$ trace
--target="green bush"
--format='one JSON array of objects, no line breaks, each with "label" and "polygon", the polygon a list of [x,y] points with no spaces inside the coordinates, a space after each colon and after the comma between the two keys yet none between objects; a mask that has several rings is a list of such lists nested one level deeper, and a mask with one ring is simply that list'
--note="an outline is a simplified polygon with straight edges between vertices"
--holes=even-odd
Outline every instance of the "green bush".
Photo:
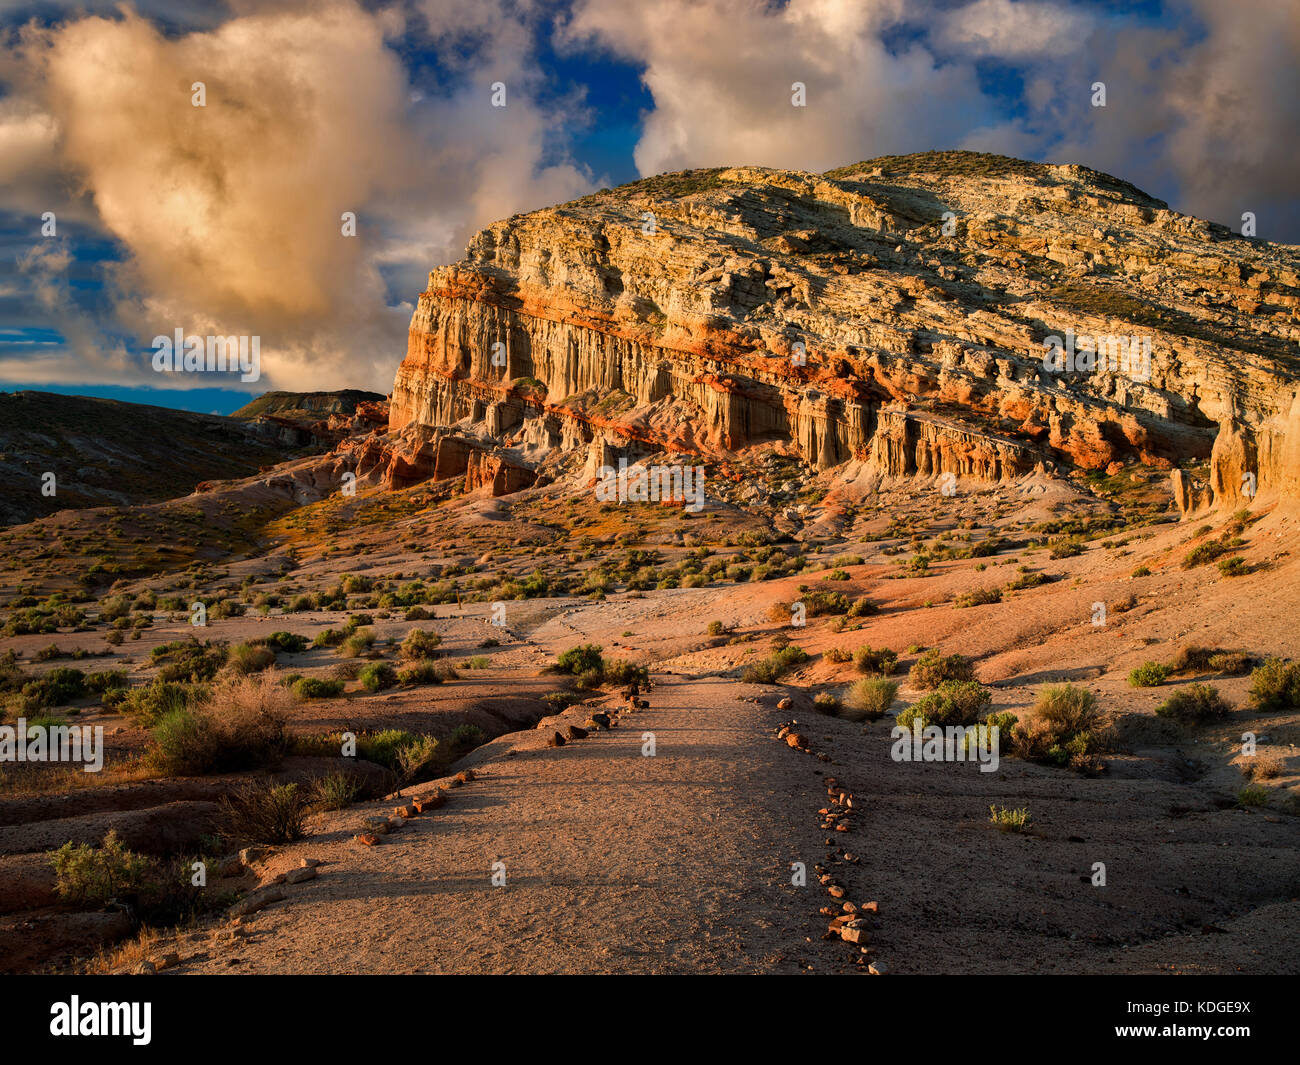
[{"label": "green bush", "polygon": [[314,805],[321,809],[330,811],[343,809],[355,802],[361,791],[360,785],[355,777],[346,773],[331,773],[316,779],[312,785],[312,800]]},{"label": "green bush", "polygon": [[58,667],[37,678],[24,683],[21,690],[20,708],[25,714],[48,707],[65,705],[73,701],[84,697],[86,693],[85,675],[81,670],[65,667]]},{"label": "green bush", "polygon": [[415,629],[408,633],[401,646],[401,658],[409,660],[426,660],[438,657],[435,650],[442,642],[441,636],[437,632]]},{"label": "green bush", "polygon": [[746,667],[742,673],[741,679],[743,683],[776,684],[780,677],[796,666],[808,660],[809,656],[804,650],[794,645],[790,645],[774,652],[765,658]]},{"label": "green bush", "polygon": [[1027,719],[1009,731],[1013,753],[1028,760],[1064,766],[1069,765],[1079,770],[1091,772],[1099,767],[1096,754],[1096,735],[1102,722],[1094,693],[1086,688],[1070,684],[1048,686],[1041,690]]},{"label": "green bush", "polygon": [[919,721],[922,726],[934,725],[942,727],[975,725],[983,721],[993,694],[986,688],[974,681],[961,681],[951,680],[942,682],[937,689],[901,711],[897,718],[898,724],[906,728],[911,728],[914,721]]},{"label": "green bush", "polygon": [[184,710],[206,698],[206,690],[201,686],[175,683],[156,679],[150,684],[130,689],[119,707],[138,724],[147,728],[153,726],[165,716],[176,711]]},{"label": "green bush", "polygon": [[1184,724],[1198,724],[1223,718],[1230,714],[1233,708],[1212,685],[1198,683],[1174,691],[1156,710],[1157,715],[1170,718]]},{"label": "green bush", "polygon": [[1278,658],[1267,658],[1263,664],[1252,672],[1249,696],[1253,705],[1262,711],[1274,711],[1300,707],[1300,663],[1289,664]]},{"label": "green bush", "polygon": [[1227,552],[1228,548],[1223,544],[1217,541],[1210,541],[1197,546],[1185,556],[1181,563],[1182,569],[1189,569],[1212,562]]},{"label": "green bush", "polygon": [[294,783],[283,784],[255,783],[244,786],[221,800],[221,835],[234,843],[284,844],[302,838],[309,799],[305,791]]},{"label": "green bush", "polygon": [[307,637],[283,631],[277,631],[262,639],[265,645],[275,651],[286,653],[300,653],[306,650],[308,643]]},{"label": "green bush", "polygon": [[385,662],[374,662],[367,665],[360,670],[358,677],[362,684],[367,690],[374,691],[387,689],[395,686],[398,682],[398,675],[393,666]]},{"label": "green bush", "polygon": [[886,648],[874,649],[869,646],[861,646],[854,653],[854,659],[855,667],[859,672],[877,674],[888,676],[896,671],[898,657],[897,652]]},{"label": "green bush", "polygon": [[295,681],[292,686],[293,693],[300,699],[307,700],[336,697],[342,694],[346,684],[341,680],[304,677]]},{"label": "green bush", "polygon": [[1173,672],[1170,666],[1152,661],[1148,661],[1141,666],[1135,668],[1128,674],[1128,683],[1134,687],[1152,687],[1162,685]]},{"label": "green bush", "polygon": [[231,671],[238,674],[249,674],[259,672],[273,666],[276,661],[275,653],[269,647],[253,645],[249,643],[241,643],[231,649],[226,663]]},{"label": "green bush", "polygon": [[895,700],[899,684],[881,677],[869,678],[864,677],[853,684],[844,698],[839,715],[854,722],[874,721],[884,716]]},{"label": "green bush", "polygon": [[277,764],[291,745],[287,722],[293,696],[265,674],[230,678],[201,702],[165,713],[152,728],[150,760],[165,772],[186,775],[233,771]]},{"label": "green bush", "polygon": [[974,681],[974,667],[967,658],[959,654],[944,656],[939,653],[937,649],[930,649],[923,654],[909,671],[909,680],[913,687],[921,689],[933,689],[948,681]]},{"label": "green bush", "polygon": [[227,648],[222,644],[207,640],[201,644],[195,637],[184,640],[174,641],[155,647],[150,656],[162,665],[157,678],[166,682],[184,683],[199,683],[213,679],[227,658]]},{"label": "green bush", "polygon": [[1001,602],[1003,593],[997,588],[986,588],[964,593],[955,600],[955,607],[964,608]]},{"label": "green bush", "polygon": [[444,679],[442,671],[438,663],[427,660],[422,660],[398,671],[398,682],[404,684],[442,684]]},{"label": "green bush", "polygon": [[359,657],[368,652],[373,645],[375,638],[373,631],[368,628],[358,628],[344,639],[339,647],[338,654],[344,657],[354,658]]},{"label": "green bush", "polygon": [[65,843],[51,858],[56,877],[56,891],[64,900],[80,904],[91,903],[101,905],[119,896],[136,893],[146,883],[151,867],[149,859],[126,848],[114,830],[110,830],[98,848],[85,844]]},{"label": "green bush", "polygon": [[1235,557],[1220,559],[1217,564],[1220,574],[1225,577],[1233,577],[1247,575],[1250,571],[1245,559],[1239,555]]},{"label": "green bush", "polygon": [[579,675],[593,671],[603,671],[602,646],[592,644],[585,644],[568,649],[558,657],[555,667],[558,672]]}]

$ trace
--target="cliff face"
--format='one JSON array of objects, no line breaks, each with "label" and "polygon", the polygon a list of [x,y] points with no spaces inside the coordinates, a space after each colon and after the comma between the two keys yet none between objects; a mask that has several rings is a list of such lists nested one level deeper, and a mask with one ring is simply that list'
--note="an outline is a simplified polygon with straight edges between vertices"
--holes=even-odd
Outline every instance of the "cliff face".
[{"label": "cliff face", "polygon": [[[1175,492],[1189,509],[1209,502],[1238,503],[1253,473],[1260,494],[1300,495],[1300,249],[1248,239],[1173,211],[1122,181],[1082,168],[954,152],[882,159],[822,175],[740,167],[665,175],[494,224],[475,236],[462,263],[433,271],[413,317],[390,408],[390,428],[457,424],[535,457],[552,449],[589,448],[594,458],[659,449],[717,456],[764,441],[789,441],[808,463],[822,470],[855,459],[893,475],[946,473],[992,481],[1060,465],[1099,469],[1126,461],[1175,472]],[[1150,345],[1149,374],[1114,357],[1101,369],[1045,370],[1047,336],[1118,339],[1120,353]]]}]

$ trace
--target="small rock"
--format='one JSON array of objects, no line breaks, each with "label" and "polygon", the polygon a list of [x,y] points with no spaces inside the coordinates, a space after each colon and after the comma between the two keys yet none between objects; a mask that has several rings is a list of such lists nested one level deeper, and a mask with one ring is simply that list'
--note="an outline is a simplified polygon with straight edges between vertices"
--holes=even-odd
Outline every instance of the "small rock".
[{"label": "small rock", "polygon": [[777,709],[783,711],[791,709],[793,705],[793,702],[791,698],[787,696],[780,700],[777,705]]},{"label": "small rock", "polygon": [[304,858],[300,860],[300,867],[305,868],[316,868],[322,864],[320,859],[312,858]]},{"label": "small rock", "polygon": [[567,729],[568,740],[578,740],[588,737],[588,732],[579,726],[575,725],[569,725]]},{"label": "small rock", "polygon": [[368,846],[375,846],[379,844],[381,838],[377,835],[372,833],[363,833],[354,836],[354,840],[358,843]]},{"label": "small rock", "polygon": [[554,748],[563,747],[566,743],[566,738],[556,730],[547,740],[547,746]]},{"label": "small rock", "polygon": [[259,911],[267,906],[287,898],[286,893],[278,887],[272,886],[252,893],[230,908],[230,913],[234,916],[245,916]]},{"label": "small rock", "polygon": [[790,733],[785,738],[786,744],[792,748],[803,749],[807,746],[807,740],[802,734],[796,733]]},{"label": "small rock", "polygon": [[134,975],[150,975],[156,973],[157,969],[153,962],[148,960],[142,960],[137,966],[134,971]]},{"label": "small rock", "polygon": [[238,857],[241,864],[245,866],[249,866],[262,860],[269,855],[270,849],[263,846],[250,846],[242,849],[239,853]]},{"label": "small rock", "polygon": [[176,966],[180,963],[180,955],[175,952],[169,952],[152,961],[156,968],[160,970]]},{"label": "small rock", "polygon": [[885,975],[888,971],[887,967],[880,961],[869,963],[868,972],[873,975]]},{"label": "small rock", "polygon": [[293,870],[286,874],[286,882],[292,884],[301,883],[316,878],[318,874],[316,866],[305,866]]}]

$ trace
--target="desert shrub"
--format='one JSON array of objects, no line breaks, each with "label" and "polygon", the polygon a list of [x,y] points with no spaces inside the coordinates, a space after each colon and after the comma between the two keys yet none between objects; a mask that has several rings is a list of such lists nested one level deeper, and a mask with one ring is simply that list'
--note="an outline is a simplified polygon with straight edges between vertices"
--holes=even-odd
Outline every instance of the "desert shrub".
[{"label": "desert shrub", "polygon": [[478,726],[471,723],[463,723],[455,727],[449,738],[449,743],[454,747],[462,750],[475,748],[482,745],[487,739],[487,734]]},{"label": "desert shrub", "polygon": [[864,677],[855,682],[849,689],[840,708],[840,716],[855,722],[874,721],[885,715],[895,699],[899,684],[881,677]]},{"label": "desert shrub", "polygon": [[837,664],[842,664],[851,661],[853,656],[850,652],[841,648],[835,647],[827,650],[824,654],[824,658],[829,662]]},{"label": "desert shrub", "polygon": [[719,620],[709,621],[707,629],[707,634],[711,636],[719,636],[725,633],[724,623]]},{"label": "desert shrub", "polygon": [[398,682],[404,684],[442,684],[444,679],[441,669],[438,663],[428,660],[422,660],[398,671]]},{"label": "desert shrub", "polygon": [[471,657],[464,662],[464,667],[475,670],[480,670],[490,668],[491,664],[490,656],[477,655]]},{"label": "desert shrub", "polygon": [[1162,685],[1172,673],[1171,667],[1151,660],[1142,665],[1133,669],[1128,676],[1128,683],[1134,687],[1150,687]]},{"label": "desert shrub", "polygon": [[146,882],[151,866],[149,859],[126,848],[114,830],[110,830],[99,847],[67,842],[53,854],[52,863],[56,878],[56,891],[64,900],[80,904],[91,903],[101,905],[118,896],[137,892]]},{"label": "desert shrub", "polygon": [[1266,805],[1269,797],[1268,789],[1258,784],[1250,784],[1240,790],[1237,795],[1238,804],[1244,807],[1257,807]]},{"label": "desert shrub", "polygon": [[275,664],[276,659],[275,654],[269,647],[257,646],[247,643],[241,643],[231,649],[227,661],[227,666],[233,673],[245,675],[262,671]]},{"label": "desert shrub", "polygon": [[975,725],[983,721],[992,698],[991,691],[974,681],[960,681],[952,680],[941,683],[937,689],[901,711],[897,717],[898,725],[910,729],[916,720],[923,726],[934,725],[942,727]]},{"label": "desert shrub", "polygon": [[1256,660],[1249,654],[1237,651],[1222,651],[1211,656],[1208,663],[1211,670],[1233,676],[1243,675],[1249,671]]},{"label": "desert shrub", "polygon": [[846,614],[850,607],[850,602],[847,596],[841,592],[809,591],[803,593],[800,600],[804,605],[807,616],[815,617],[827,615]]},{"label": "desert shrub", "polygon": [[294,597],[286,610],[291,613],[306,612],[315,609],[315,600],[311,595],[301,594]]},{"label": "desert shrub", "polygon": [[1080,686],[1065,684],[1049,686],[1041,690],[1027,719],[1016,724],[1010,731],[1013,752],[1026,760],[1071,767],[1087,772],[1096,771],[1100,766],[1097,755],[1097,734],[1102,720],[1094,693]]},{"label": "desert shrub", "polygon": [[396,768],[403,785],[427,779],[445,764],[438,739],[431,736],[418,736],[396,750]]},{"label": "desert shrub", "polygon": [[1080,555],[1083,551],[1083,544],[1078,540],[1072,539],[1054,541],[1050,549],[1050,558],[1055,559],[1063,559]]},{"label": "desert shrub", "polygon": [[1197,724],[1226,717],[1234,709],[1211,684],[1193,684],[1175,691],[1156,710],[1157,715],[1170,718],[1184,724]]},{"label": "desert shrub", "polygon": [[375,638],[373,631],[368,628],[358,628],[345,638],[339,646],[337,653],[341,656],[352,658],[360,657],[368,652],[374,644]]},{"label": "desert shrub", "polygon": [[959,654],[943,656],[935,648],[925,651],[909,672],[909,680],[913,687],[924,689],[933,689],[948,681],[971,681],[975,678],[973,666],[967,658]]},{"label": "desert shrub", "polygon": [[276,631],[263,638],[261,642],[274,651],[289,653],[300,653],[306,650],[308,644],[307,637],[290,633],[286,631]]},{"label": "desert shrub", "polygon": [[997,603],[1002,601],[1002,591],[997,588],[986,588],[964,593],[956,598],[955,607],[962,608]]},{"label": "desert shrub", "polygon": [[318,633],[312,641],[312,646],[317,648],[322,647],[339,646],[348,635],[345,631],[331,628],[327,628]]},{"label": "desert shrub", "polygon": [[1227,546],[1217,541],[1209,541],[1198,546],[1189,552],[1181,562],[1182,569],[1188,569],[1207,564],[1215,560],[1227,552]]},{"label": "desert shrub", "polygon": [[599,672],[603,670],[602,646],[593,644],[585,644],[568,649],[559,655],[554,668],[559,672],[580,675],[594,671]]},{"label": "desert shrub", "polygon": [[341,680],[304,677],[296,680],[292,685],[292,691],[300,699],[307,700],[336,697],[342,694],[345,686]]},{"label": "desert shrub", "polygon": [[375,662],[366,665],[360,670],[358,677],[364,687],[370,691],[384,690],[395,686],[398,682],[398,674],[392,665],[386,662]]},{"label": "desert shrub", "polygon": [[604,663],[603,676],[605,684],[622,685],[636,684],[645,685],[649,680],[649,672],[647,667],[637,665],[622,659],[614,659]]},{"label": "desert shrub", "polygon": [[1131,574],[1132,578],[1138,578],[1150,576],[1152,572],[1148,566],[1144,565],[1140,565],[1133,570]]},{"label": "desert shrub", "polygon": [[65,705],[86,695],[85,675],[81,670],[65,667],[57,667],[39,677],[26,682],[21,689],[20,708],[25,714],[47,707]]},{"label": "desert shrub", "polygon": [[284,844],[302,838],[309,799],[307,791],[294,783],[276,785],[264,781],[243,786],[221,800],[221,833],[224,838],[237,843]]},{"label": "desert shrub", "polygon": [[85,688],[88,692],[101,695],[110,691],[125,689],[128,685],[126,671],[118,669],[93,673],[85,675]]},{"label": "desert shrub", "polygon": [[198,774],[229,771],[277,764],[291,743],[286,721],[293,697],[267,673],[250,676],[233,677],[216,687],[205,701],[165,713],[151,729],[150,760],[165,772],[176,774]]},{"label": "desert shrub", "polygon": [[1247,575],[1250,571],[1245,559],[1239,555],[1229,558],[1220,559],[1217,564],[1218,569],[1221,575],[1227,577],[1233,577]]},{"label": "desert shrub", "polygon": [[437,657],[435,649],[442,643],[441,637],[438,633],[426,630],[414,629],[408,633],[401,646],[401,657],[408,660],[425,660]]},{"label": "desert shrub", "polygon": [[166,682],[199,683],[213,679],[226,660],[228,651],[223,644],[207,641],[201,644],[195,637],[184,640],[174,641],[154,647],[150,657],[162,664],[157,677]]},{"label": "desert shrub", "polygon": [[130,689],[120,704],[121,709],[138,724],[146,728],[151,727],[168,714],[185,710],[206,697],[206,690],[201,686],[174,683],[156,679],[150,684]]},{"label": "desert shrub", "polygon": [[353,775],[345,773],[331,773],[313,780],[311,799],[313,805],[324,810],[341,810],[355,802],[361,791],[359,783]]},{"label": "desert shrub", "polygon": [[874,649],[869,646],[861,646],[854,653],[855,668],[860,672],[887,675],[892,675],[897,667],[898,653],[888,648]]},{"label": "desert shrub", "polygon": [[990,805],[990,822],[996,826],[1000,831],[1020,833],[1028,829],[1030,822],[1030,815],[1027,808],[1020,808],[1012,809]]},{"label": "desert shrub", "polygon": [[836,714],[840,708],[840,700],[833,694],[829,692],[820,692],[814,698],[814,707],[819,713],[828,714]]},{"label": "desert shrub", "polygon": [[1289,664],[1278,658],[1269,658],[1252,672],[1249,696],[1252,704],[1260,710],[1275,711],[1300,706],[1300,663]]},{"label": "desert shrub", "polygon": [[404,620],[411,621],[419,621],[428,620],[434,617],[432,613],[428,611],[422,606],[417,605],[407,608],[404,614]]},{"label": "desert shrub", "polygon": [[741,680],[746,683],[771,684],[777,683],[780,677],[796,666],[808,660],[809,656],[802,648],[792,645],[775,651],[765,658],[746,667],[742,673]]},{"label": "desert shrub", "polygon": [[867,597],[859,597],[851,604],[847,613],[847,617],[854,618],[872,616],[879,613],[879,607]]}]

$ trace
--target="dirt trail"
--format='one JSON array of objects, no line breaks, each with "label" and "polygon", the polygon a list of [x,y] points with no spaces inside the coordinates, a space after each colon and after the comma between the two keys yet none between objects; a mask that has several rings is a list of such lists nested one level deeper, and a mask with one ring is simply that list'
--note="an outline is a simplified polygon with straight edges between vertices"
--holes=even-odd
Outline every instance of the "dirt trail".
[{"label": "dirt trail", "polygon": [[[330,828],[278,853],[268,872],[294,868],[303,856],[322,859],[319,879],[286,888],[290,898],[255,915],[246,939],[218,943],[181,938],[179,972],[797,972],[824,952],[809,943],[818,889],[791,886],[790,862],[803,859],[810,869],[820,850],[814,821],[789,814],[823,802],[822,763],[769,739],[778,714],[743,699],[756,690],[730,682],[663,677],[649,695],[651,708],[625,717],[619,727],[555,749],[543,746],[551,730],[518,733],[490,743],[471,759],[482,778],[455,790],[447,806],[412,820],[374,848],[350,840],[364,816],[387,811],[391,804],[369,804],[336,815]],[[491,866],[505,862],[506,887],[491,885]],[[642,755],[644,732],[654,733],[656,755]]]}]

